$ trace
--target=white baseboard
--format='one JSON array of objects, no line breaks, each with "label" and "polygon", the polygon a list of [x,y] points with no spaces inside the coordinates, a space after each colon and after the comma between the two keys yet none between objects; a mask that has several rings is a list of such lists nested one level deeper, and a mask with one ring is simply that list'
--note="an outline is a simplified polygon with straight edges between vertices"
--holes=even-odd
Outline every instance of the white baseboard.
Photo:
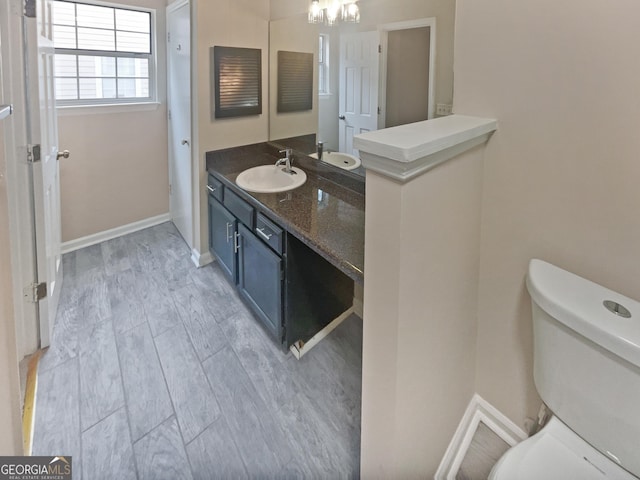
[{"label": "white baseboard", "polygon": [[171,220],[170,214],[168,213],[153,217],[101,232],[73,240],[62,243],[61,250],[63,254],[71,252],[128,234],[164,223]]},{"label": "white baseboard", "polygon": [[476,393],[471,400],[438,468],[434,477],[435,480],[455,480],[457,474],[478,426],[482,422],[508,444],[513,446],[527,438],[527,434],[503,414]]},{"label": "white baseboard", "polygon": [[209,264],[214,261],[213,255],[208,251],[204,253],[200,253],[199,251],[194,248],[192,251],[191,259],[195,266],[199,268]]}]

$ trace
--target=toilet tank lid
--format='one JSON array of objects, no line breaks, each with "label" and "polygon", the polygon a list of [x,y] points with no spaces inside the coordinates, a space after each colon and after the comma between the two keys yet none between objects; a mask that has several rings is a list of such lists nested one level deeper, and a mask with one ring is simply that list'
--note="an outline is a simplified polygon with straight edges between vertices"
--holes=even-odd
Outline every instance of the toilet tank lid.
[{"label": "toilet tank lid", "polygon": [[[548,314],[566,326],[621,358],[640,367],[640,303],[597,284],[538,259],[531,259],[526,282],[532,300]],[[625,307],[631,314],[631,318],[625,318],[608,310],[603,304],[607,299]]]}]

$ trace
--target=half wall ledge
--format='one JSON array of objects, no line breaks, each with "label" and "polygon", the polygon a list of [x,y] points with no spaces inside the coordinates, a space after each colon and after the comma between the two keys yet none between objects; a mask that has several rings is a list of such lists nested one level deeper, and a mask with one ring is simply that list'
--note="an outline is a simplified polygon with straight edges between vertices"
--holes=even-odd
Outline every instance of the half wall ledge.
[{"label": "half wall ledge", "polygon": [[478,145],[485,143],[497,128],[497,120],[456,114],[438,118],[360,134],[354,137],[354,147],[359,150],[362,163],[365,169],[374,171],[401,183],[405,183],[438,165]]}]

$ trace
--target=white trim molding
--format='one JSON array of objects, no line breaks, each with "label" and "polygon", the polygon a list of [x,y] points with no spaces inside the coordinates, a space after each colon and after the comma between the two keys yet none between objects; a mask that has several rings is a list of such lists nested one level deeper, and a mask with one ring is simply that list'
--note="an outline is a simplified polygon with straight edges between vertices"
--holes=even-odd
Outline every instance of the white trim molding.
[{"label": "white trim molding", "polygon": [[101,114],[129,113],[143,111],[155,111],[161,106],[161,102],[139,102],[137,103],[101,104],[89,105],[75,105],[57,106],[56,110],[59,117],[64,116],[73,116]]},{"label": "white trim molding", "polygon": [[497,120],[459,115],[451,115],[430,120],[363,133],[354,137],[354,148],[358,149],[364,167],[401,183],[408,181],[478,145],[485,143],[497,128]]},{"label": "white trim molding", "polygon": [[169,213],[165,213],[157,216],[152,217],[108,230],[62,243],[62,253],[65,254],[109,240],[161,224],[172,220]]},{"label": "white trim molding", "polygon": [[458,472],[480,422],[482,422],[508,444],[512,446],[526,439],[528,435],[508,418],[476,393],[471,400],[437,470],[434,479],[439,480],[455,480]]},{"label": "white trim molding", "polygon": [[204,253],[200,253],[195,247],[192,251],[191,259],[195,266],[199,268],[209,264],[214,261],[213,255],[208,251]]}]

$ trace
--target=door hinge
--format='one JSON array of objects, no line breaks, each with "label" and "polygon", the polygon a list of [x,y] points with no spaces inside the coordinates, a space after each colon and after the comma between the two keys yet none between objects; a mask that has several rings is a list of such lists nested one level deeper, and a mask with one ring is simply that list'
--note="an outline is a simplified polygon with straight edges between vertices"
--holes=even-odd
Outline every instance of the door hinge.
[{"label": "door hinge", "polygon": [[167,32],[167,41],[170,42],[170,32]]},{"label": "door hinge", "polygon": [[36,18],[36,0],[24,0],[24,16],[30,18]]},{"label": "door hinge", "polygon": [[36,284],[34,282],[23,289],[24,297],[31,303],[36,303],[43,299],[47,297],[47,286],[46,282]]},{"label": "door hinge", "polygon": [[382,53],[382,47],[380,44],[378,47],[378,53]]},{"label": "door hinge", "polygon": [[381,107],[378,107],[377,110],[377,114],[380,115],[381,115],[382,111],[381,113]]},{"label": "door hinge", "polygon": [[41,147],[38,143],[34,145],[27,145],[27,162],[30,163],[35,163],[41,161]]},{"label": "door hinge", "polygon": [[168,110],[168,120],[171,120],[172,118],[171,110]]},{"label": "door hinge", "polygon": [[172,186],[173,185],[169,184],[169,195],[172,195]]}]

